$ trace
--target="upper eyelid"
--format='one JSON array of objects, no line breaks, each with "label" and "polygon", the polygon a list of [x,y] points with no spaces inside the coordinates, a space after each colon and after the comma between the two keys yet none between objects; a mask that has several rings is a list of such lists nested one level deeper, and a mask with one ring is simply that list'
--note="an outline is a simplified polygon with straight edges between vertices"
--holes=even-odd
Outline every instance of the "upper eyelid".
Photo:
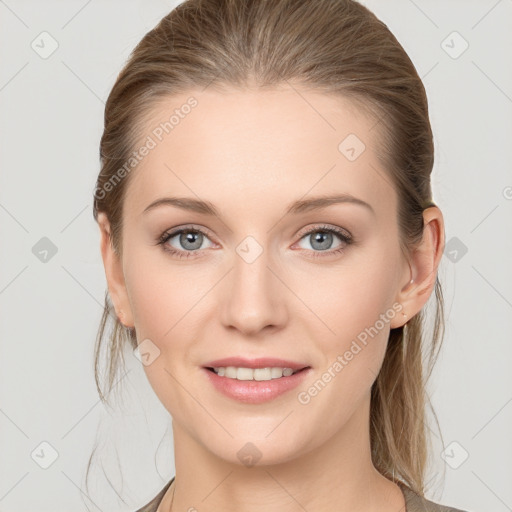
[{"label": "upper eyelid", "polygon": [[339,227],[340,226],[328,225],[327,222],[319,225],[310,227],[308,228],[304,228],[304,230],[300,230],[296,235],[302,237],[312,232],[319,231],[330,231],[341,236],[345,236],[348,238],[352,238],[352,234],[345,228]]}]

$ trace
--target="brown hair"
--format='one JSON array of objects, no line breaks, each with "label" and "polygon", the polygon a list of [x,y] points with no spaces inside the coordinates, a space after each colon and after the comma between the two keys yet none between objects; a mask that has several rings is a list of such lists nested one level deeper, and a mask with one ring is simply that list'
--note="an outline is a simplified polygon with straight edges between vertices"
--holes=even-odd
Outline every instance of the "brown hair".
[{"label": "brown hair", "polygon": [[[379,139],[379,157],[398,194],[398,220],[401,250],[406,257],[423,236],[423,210],[434,205],[430,182],[434,149],[425,89],[408,55],[384,23],[365,7],[353,0],[187,0],[174,9],[143,37],[118,76],[106,103],[103,134],[100,146],[101,170],[97,180],[94,204],[94,217],[105,211],[111,225],[111,243],[120,255],[123,199],[131,174],[108,187],[141,138],[145,117],[159,99],[200,87],[268,88],[291,81],[313,90],[350,98],[357,106],[377,119]],[[373,464],[380,473],[392,480],[401,479],[420,495],[424,495],[424,478],[431,439],[427,433],[425,407],[430,404],[426,384],[438,355],[444,332],[443,296],[439,280],[436,275],[433,330],[427,344],[423,310],[409,320],[406,328],[392,329],[382,367],[371,390],[370,435]],[[125,328],[117,319],[107,292],[105,296],[105,307],[95,346],[95,380],[102,402],[112,389],[124,345],[128,340],[133,350],[137,345],[135,330]],[[101,388],[99,374],[100,348],[106,334],[108,338],[108,380],[105,394]],[[423,368],[422,347],[428,352],[427,369]]]}]

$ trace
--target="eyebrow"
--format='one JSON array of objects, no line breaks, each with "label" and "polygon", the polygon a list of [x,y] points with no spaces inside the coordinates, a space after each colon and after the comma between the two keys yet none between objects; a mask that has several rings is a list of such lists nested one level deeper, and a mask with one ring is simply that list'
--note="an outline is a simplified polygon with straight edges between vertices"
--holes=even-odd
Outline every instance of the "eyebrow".
[{"label": "eyebrow", "polygon": [[[307,199],[298,200],[292,203],[287,209],[285,214],[291,214],[295,215],[325,208],[332,205],[346,203],[358,205],[365,208],[375,215],[375,211],[370,204],[360,199],[349,194],[344,193],[330,196],[320,196]],[[150,204],[144,209],[143,214],[160,206],[171,206],[206,215],[221,217],[220,213],[216,207],[210,202],[192,198],[178,197],[167,197],[158,199]]]}]

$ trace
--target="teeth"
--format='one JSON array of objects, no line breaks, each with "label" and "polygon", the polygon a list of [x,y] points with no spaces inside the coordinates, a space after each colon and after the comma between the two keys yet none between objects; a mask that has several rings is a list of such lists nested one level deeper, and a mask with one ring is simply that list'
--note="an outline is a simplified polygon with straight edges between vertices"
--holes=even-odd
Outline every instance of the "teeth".
[{"label": "teeth", "polygon": [[240,380],[254,380],[259,381],[276,379],[285,376],[289,376],[295,373],[291,368],[268,367],[255,369],[229,366],[230,367],[218,367],[214,368],[214,372],[220,376]]}]

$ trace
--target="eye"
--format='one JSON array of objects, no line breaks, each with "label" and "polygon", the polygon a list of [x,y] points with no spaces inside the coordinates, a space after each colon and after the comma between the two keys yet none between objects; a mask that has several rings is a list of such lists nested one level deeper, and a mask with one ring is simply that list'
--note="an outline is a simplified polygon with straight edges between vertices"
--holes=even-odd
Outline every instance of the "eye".
[{"label": "eye", "polygon": [[[324,225],[318,226],[302,234],[300,241],[305,240],[309,242],[311,249],[307,248],[304,249],[313,251],[312,257],[318,257],[331,256],[344,251],[347,246],[353,243],[353,238],[349,233],[337,227]],[[208,247],[203,247],[203,243],[209,239],[207,233],[201,229],[193,227],[185,227],[170,231],[166,231],[159,237],[158,242],[162,246],[165,251],[179,258],[186,258],[195,257],[197,252]],[[338,238],[341,243],[332,250],[332,246],[334,238]]]},{"label": "eye", "polygon": [[159,239],[158,243],[162,245],[165,250],[176,256],[184,258],[193,257],[193,253],[201,249],[208,248],[203,246],[203,242],[209,239],[205,232],[197,228],[187,227],[174,230],[170,232],[164,232]]},{"label": "eye", "polygon": [[[340,253],[350,244],[353,242],[352,236],[347,232],[339,228],[331,226],[318,226],[302,234],[301,241],[305,240],[310,246],[315,253],[314,257],[323,256],[325,255],[317,253],[325,253],[326,256]],[[341,242],[333,250],[332,246],[335,238],[337,238]],[[310,248],[306,247],[304,248],[310,250]]]}]

